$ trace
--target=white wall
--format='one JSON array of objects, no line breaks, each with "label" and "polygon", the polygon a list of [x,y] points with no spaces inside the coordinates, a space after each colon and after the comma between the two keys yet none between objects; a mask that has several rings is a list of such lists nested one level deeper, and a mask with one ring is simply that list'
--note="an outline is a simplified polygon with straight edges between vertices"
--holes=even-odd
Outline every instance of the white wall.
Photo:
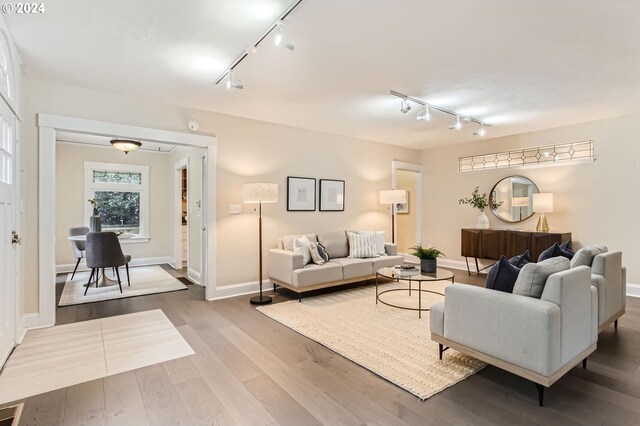
[{"label": "white wall", "polygon": [[[218,286],[257,280],[257,216],[250,205],[245,205],[243,215],[228,215],[228,205],[242,203],[241,189],[243,183],[255,181],[277,182],[280,186],[280,202],[264,207],[264,248],[275,247],[278,236],[289,233],[316,232],[347,228],[384,229],[390,234],[390,223],[387,210],[378,204],[378,191],[391,187],[391,160],[411,161],[420,156],[420,151],[225,115],[146,101],[135,97],[84,89],[67,85],[26,78],[23,83],[24,131],[24,155],[22,160],[25,206],[25,230],[24,248],[26,253],[37,253],[38,201],[38,147],[36,114],[40,112],[177,131],[186,131],[186,123],[193,119],[200,123],[201,133],[217,135],[218,140],[217,203],[218,270],[214,272]],[[345,212],[286,212],[286,176],[305,176],[346,180]],[[38,298],[36,257],[29,257],[24,268],[24,312],[37,312]]]},{"label": "white wall", "polygon": [[86,161],[143,165],[149,166],[149,235],[151,240],[147,243],[123,244],[123,251],[136,259],[156,257],[169,257],[173,255],[173,234],[171,230],[173,193],[166,188],[172,188],[173,182],[171,172],[173,165],[169,154],[138,150],[127,155],[110,147],[92,147],[79,144],[56,143],[56,265],[76,264],[70,244],[67,239],[69,227],[88,226],[84,217],[84,209],[87,202],[84,191],[84,162]]},{"label": "white wall", "polygon": [[[628,269],[628,282],[640,284],[640,269],[634,267],[640,259],[640,248],[637,237],[638,215],[640,200],[633,191],[640,176],[640,144],[637,139],[640,132],[640,113],[563,127],[458,145],[425,150],[422,156],[424,169],[423,184],[423,243],[438,246],[451,260],[460,260],[460,228],[475,226],[476,211],[467,205],[458,205],[457,200],[470,194],[478,184],[481,192],[489,192],[495,183],[509,175],[523,175],[534,181],[542,192],[554,193],[554,212],[547,215],[551,230],[572,232],[576,247],[593,244],[606,244],[610,249],[623,250],[623,261]],[[476,155],[528,147],[577,141],[594,138],[597,161],[579,164],[531,169],[517,169],[461,174],[457,174],[457,161],[459,156]],[[487,212],[492,227],[499,228],[535,229],[539,214],[521,223],[509,224],[496,218],[491,212]]]}]

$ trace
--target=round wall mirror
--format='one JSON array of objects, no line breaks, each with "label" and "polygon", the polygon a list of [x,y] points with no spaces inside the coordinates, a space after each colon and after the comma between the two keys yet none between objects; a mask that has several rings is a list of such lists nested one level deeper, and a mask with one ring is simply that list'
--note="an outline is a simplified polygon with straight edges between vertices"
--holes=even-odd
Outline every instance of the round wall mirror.
[{"label": "round wall mirror", "polygon": [[509,176],[496,183],[492,189],[489,196],[489,205],[494,215],[501,220],[512,223],[520,222],[529,218],[534,214],[533,207],[533,194],[540,192],[534,182],[527,178],[522,176]]}]

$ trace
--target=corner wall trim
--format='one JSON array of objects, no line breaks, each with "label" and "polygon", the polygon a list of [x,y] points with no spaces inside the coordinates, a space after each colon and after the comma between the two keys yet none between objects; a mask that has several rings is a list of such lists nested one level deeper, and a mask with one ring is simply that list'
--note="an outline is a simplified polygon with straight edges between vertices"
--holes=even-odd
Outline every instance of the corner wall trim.
[{"label": "corner wall trim", "polygon": [[187,278],[192,281],[198,285],[202,285],[201,282],[201,276],[200,272],[196,271],[196,270],[191,268],[187,268]]}]

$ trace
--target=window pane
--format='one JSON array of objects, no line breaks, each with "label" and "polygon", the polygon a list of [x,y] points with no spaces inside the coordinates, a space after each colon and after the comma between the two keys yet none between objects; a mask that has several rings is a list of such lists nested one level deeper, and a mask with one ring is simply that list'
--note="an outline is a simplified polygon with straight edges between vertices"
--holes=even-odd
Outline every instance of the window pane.
[{"label": "window pane", "polygon": [[129,184],[142,184],[141,173],[125,172],[99,171],[95,170],[93,172],[93,181],[99,183],[106,183]]},{"label": "window pane", "polygon": [[121,230],[130,233],[139,234],[140,230],[140,192],[110,191],[96,191],[95,194],[96,205],[100,214],[102,227],[103,231],[117,231]]}]

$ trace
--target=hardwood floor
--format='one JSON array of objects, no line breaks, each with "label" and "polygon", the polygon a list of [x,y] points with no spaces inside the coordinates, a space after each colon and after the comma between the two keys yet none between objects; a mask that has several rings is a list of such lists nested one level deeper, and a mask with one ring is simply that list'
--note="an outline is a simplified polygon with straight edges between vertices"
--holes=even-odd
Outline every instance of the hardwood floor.
[{"label": "hardwood floor", "polygon": [[[182,425],[219,424],[258,425],[379,424],[390,425],[505,424],[620,425],[640,423],[640,299],[628,298],[626,314],[622,317],[617,332],[611,327],[600,334],[597,351],[589,357],[588,369],[574,368],[547,391],[544,408],[538,407],[536,389],[532,383],[490,366],[424,402],[328,349],[304,337],[257,312],[245,296],[213,302],[204,301],[202,287],[190,286],[187,291],[160,294],[60,308],[57,312],[59,324],[86,320],[158,308],[162,309],[197,354],[28,398],[21,421],[21,425]],[[456,271],[456,281],[479,284],[485,277],[468,277],[466,272]],[[281,289],[282,294],[275,296],[275,303],[295,298],[294,294]]]}]

